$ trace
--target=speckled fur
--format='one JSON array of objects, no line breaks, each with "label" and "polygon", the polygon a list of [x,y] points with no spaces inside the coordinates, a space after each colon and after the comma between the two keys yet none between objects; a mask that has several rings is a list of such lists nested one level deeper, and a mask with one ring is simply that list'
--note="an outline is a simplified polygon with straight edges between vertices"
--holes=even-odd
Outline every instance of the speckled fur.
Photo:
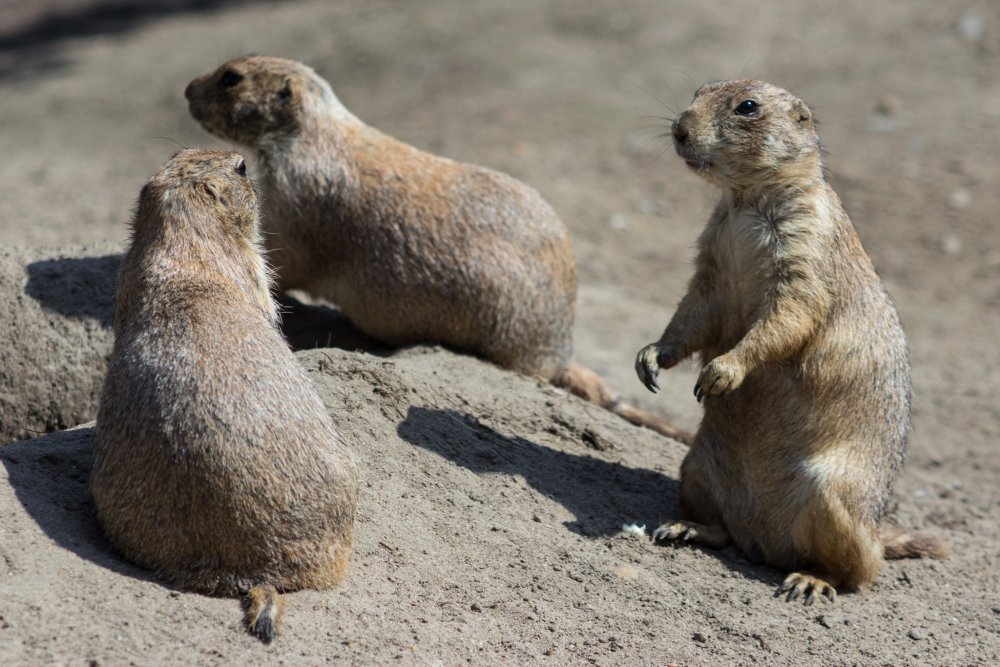
[{"label": "speckled fur", "polygon": [[[239,154],[188,149],[175,154],[143,188],[133,222],[131,244],[123,260],[116,293],[115,342],[100,402],[90,487],[99,520],[112,543],[130,560],[159,572],[181,588],[217,595],[262,595],[268,585],[281,590],[330,587],[341,579],[350,556],[357,487],[354,457],[341,440],[326,409],[281,336],[264,263],[258,249],[257,198]],[[278,604],[269,618],[277,625]]]},{"label": "speckled fur", "polygon": [[[704,401],[704,418],[681,470],[680,507],[689,527],[711,534],[714,547],[733,541],[749,556],[785,570],[806,570],[814,593],[828,591],[822,584],[853,589],[874,581],[884,557],[879,527],[905,454],[910,423],[911,384],[906,340],[895,310],[837,196],[823,176],[820,145],[808,107],[786,91],[760,81],[709,82],[696,93],[693,103],[673,123],[676,151],[693,170],[722,189],[722,198],[698,241],[697,268],[686,293],[660,340],[639,352],[636,365],[641,380],[655,388],[657,368],[667,368],[698,352],[704,365],[695,390]],[[748,99],[760,104],[755,114],[741,115],[735,110]],[[674,526],[660,536],[675,539],[685,532]],[[940,555],[941,543],[922,554]]]},{"label": "speckled fur", "polygon": [[327,82],[302,63],[266,56],[237,58],[192,81],[185,92],[192,115],[212,134],[254,149],[262,165],[267,204],[265,241],[276,270],[279,290],[301,289],[334,302],[364,332],[392,346],[431,341],[474,353],[504,367],[549,380],[637,422],[675,437],[685,436],[662,420],[622,404],[601,377],[570,362],[577,279],[568,231],[537,191],[503,173],[425,153],[363,124],[340,103]]}]

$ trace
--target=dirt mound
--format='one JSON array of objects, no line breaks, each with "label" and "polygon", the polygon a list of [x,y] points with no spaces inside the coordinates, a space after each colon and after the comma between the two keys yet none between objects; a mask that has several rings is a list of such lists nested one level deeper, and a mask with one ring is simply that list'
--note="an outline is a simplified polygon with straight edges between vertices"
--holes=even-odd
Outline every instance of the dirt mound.
[{"label": "dirt mound", "polygon": [[0,443],[63,429],[93,418],[113,340],[114,286],[119,261],[118,247],[109,244],[70,248],[48,249],[0,249],[0,309],[5,315],[0,322]]},{"label": "dirt mound", "polygon": [[[807,608],[771,596],[784,573],[748,563],[734,548],[715,555],[689,548],[660,547],[621,532],[623,522],[652,526],[675,515],[676,473],[684,448],[544,384],[438,348],[416,347],[388,358],[336,350],[298,352],[344,437],[361,459],[362,481],[355,554],[345,585],[331,592],[306,591],[289,595],[286,625],[276,644],[266,648],[240,630],[239,602],[178,592],[116,556],[99,532],[86,491],[93,431],[89,426],[1,448],[0,505],[9,509],[0,541],[0,653],[10,665],[75,661],[228,664],[268,660],[307,665],[333,660],[356,664],[450,664],[506,660],[514,664],[638,663],[795,664],[872,663],[915,661],[973,664],[978,656],[975,613],[990,614],[987,600],[971,606],[945,586],[923,584],[941,581],[956,564],[921,561],[888,564],[874,591]],[[944,651],[934,637],[957,634],[956,624],[966,625],[965,638]],[[864,637],[875,622],[882,630],[877,642]]]},{"label": "dirt mound", "polygon": [[[119,247],[109,244],[55,248],[0,248],[0,312],[9,313],[0,323],[0,444],[62,430],[95,419],[100,390],[113,342],[114,294],[120,256]],[[280,298],[284,333],[293,349],[328,347],[384,352],[388,349],[358,331],[338,310],[319,304],[305,303],[290,295]]]}]

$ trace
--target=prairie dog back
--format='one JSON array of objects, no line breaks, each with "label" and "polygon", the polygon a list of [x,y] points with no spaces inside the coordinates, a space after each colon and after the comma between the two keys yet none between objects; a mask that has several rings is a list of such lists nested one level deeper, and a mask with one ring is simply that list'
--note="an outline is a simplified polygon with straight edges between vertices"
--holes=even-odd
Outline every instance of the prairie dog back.
[{"label": "prairie dog back", "polygon": [[131,245],[123,260],[116,297],[115,342],[98,412],[91,489],[99,519],[110,540],[126,557],[167,577],[181,588],[217,595],[249,595],[264,606],[256,610],[270,629],[249,623],[252,632],[269,641],[280,611],[276,590],[330,587],[342,578],[350,555],[358,483],[354,458],[335,430],[328,412],[281,336],[266,267],[259,251],[256,193],[239,154],[188,149],[175,154],[143,188],[133,224]]},{"label": "prairie dog back", "polygon": [[392,346],[434,342],[482,356],[500,366],[553,382],[634,422],[683,441],[690,436],[661,419],[624,403],[599,375],[572,362],[572,337],[577,285],[575,261],[567,228],[537,190],[501,172],[424,152],[363,123],[340,103],[329,84],[307,65],[282,58],[256,55],[233,59],[191,81],[185,91],[191,114],[211,134],[249,147],[260,159],[268,202],[265,218],[269,256],[276,266],[279,290],[302,289],[333,302],[365,333]]}]

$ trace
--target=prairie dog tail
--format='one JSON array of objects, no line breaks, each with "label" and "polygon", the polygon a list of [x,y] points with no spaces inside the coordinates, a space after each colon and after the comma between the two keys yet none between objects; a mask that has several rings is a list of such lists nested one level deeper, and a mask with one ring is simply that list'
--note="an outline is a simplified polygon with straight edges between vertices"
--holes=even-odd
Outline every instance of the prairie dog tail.
[{"label": "prairie dog tail", "polygon": [[885,559],[921,558],[925,557],[942,558],[949,554],[949,548],[939,537],[925,533],[910,533],[897,526],[889,526],[883,525],[880,529],[880,540],[882,544]]},{"label": "prairie dog tail", "polygon": [[675,427],[664,419],[622,401],[618,393],[609,386],[606,380],[592,370],[574,363],[569,363],[566,367],[555,374],[551,380],[552,384],[567,389],[571,392],[618,415],[633,424],[646,427],[686,445],[690,445],[695,437],[692,433]]},{"label": "prairie dog tail", "polygon": [[244,603],[245,611],[244,622],[248,632],[256,637],[266,644],[270,644],[274,639],[279,622],[284,609],[284,600],[278,593],[275,587],[270,585],[252,587],[247,593]]}]

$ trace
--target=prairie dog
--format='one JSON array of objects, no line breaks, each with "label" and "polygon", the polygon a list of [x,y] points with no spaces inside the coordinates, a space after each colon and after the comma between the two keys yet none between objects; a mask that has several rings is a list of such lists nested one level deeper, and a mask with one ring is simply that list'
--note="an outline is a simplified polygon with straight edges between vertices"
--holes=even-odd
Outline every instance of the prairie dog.
[{"label": "prairie dog", "polygon": [[267,643],[273,639],[283,605],[277,591],[331,587],[342,578],[350,556],[357,491],[355,459],[336,431],[327,410],[281,336],[267,269],[259,251],[257,198],[242,157],[236,153],[189,149],[176,153],[143,187],[132,224],[131,244],[122,261],[116,292],[115,341],[99,404],[90,488],[100,522],[113,545],[132,561],[156,571],[181,588],[213,595],[246,596],[248,630]]},{"label": "prairie dog", "polygon": [[577,279],[571,243],[565,226],[537,191],[501,172],[430,155],[367,126],[341,104],[328,83],[310,68],[298,62],[267,56],[250,56],[232,60],[190,82],[185,92],[192,116],[210,133],[253,149],[260,161],[267,199],[265,240],[280,290],[301,289],[334,302],[365,333],[391,346],[433,341],[482,356],[500,366],[546,379],[625,417],[680,440],[690,437],[662,420],[623,403],[599,375],[571,362]]},{"label": "prairie dog", "polygon": [[803,594],[808,604],[821,595],[833,600],[837,586],[852,590],[874,581],[884,557],[943,555],[946,548],[937,538],[879,527],[905,454],[910,426],[911,387],[907,343],[895,309],[838,198],[823,175],[821,148],[809,107],[786,91],[762,81],[707,82],[671,126],[676,151],[689,167],[722,190],[722,197],[699,239],[695,274],[661,339],[639,351],[636,372],[650,391],[657,388],[657,371],[700,352],[703,367],[694,392],[704,406],[704,418],[681,468],[680,508],[685,520],[662,525],[653,535],[660,540],[686,539],[711,548],[734,542],[751,558],[791,572],[779,589],[791,600]]}]

